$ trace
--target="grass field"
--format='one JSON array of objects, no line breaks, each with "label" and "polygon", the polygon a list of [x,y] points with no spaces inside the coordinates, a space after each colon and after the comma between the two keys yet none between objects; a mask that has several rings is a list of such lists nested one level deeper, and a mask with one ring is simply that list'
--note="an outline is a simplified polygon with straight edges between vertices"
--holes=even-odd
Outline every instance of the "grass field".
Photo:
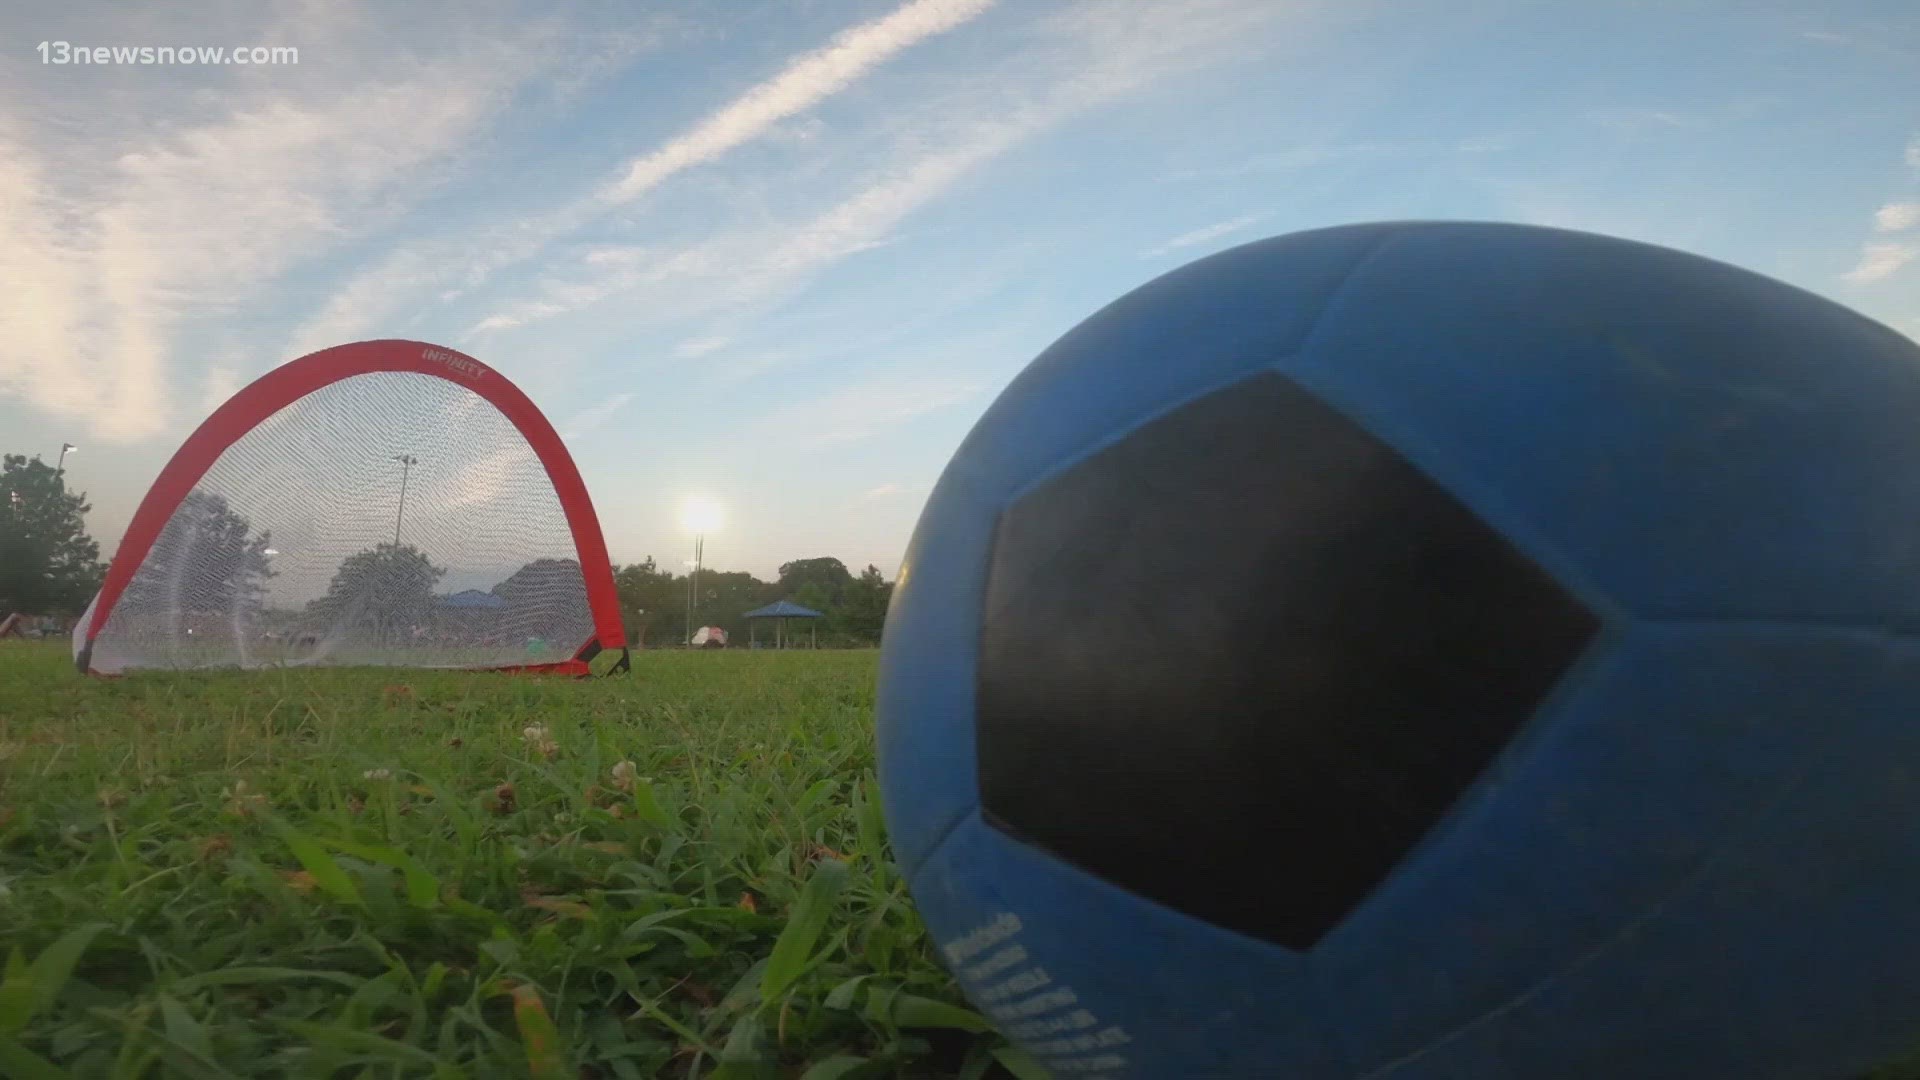
[{"label": "grass field", "polygon": [[[61,645],[0,643],[0,1063],[0,1077],[568,1078],[717,1077],[1040,1077],[1040,1071],[986,1028],[937,966],[888,852],[872,779],[873,652],[647,652],[631,678],[587,681],[404,670],[314,670],[80,679]],[[1872,1080],[1920,1080],[1920,1058],[1875,1070]]]},{"label": "grass field", "polygon": [[936,963],[887,850],[872,774],[873,652],[645,653],[632,677],[581,682],[501,675],[358,669],[80,679],[60,645],[0,644],[0,1050],[0,1074],[10,1078],[280,1075],[295,1077],[802,1077],[1039,1075],[967,1008]]}]

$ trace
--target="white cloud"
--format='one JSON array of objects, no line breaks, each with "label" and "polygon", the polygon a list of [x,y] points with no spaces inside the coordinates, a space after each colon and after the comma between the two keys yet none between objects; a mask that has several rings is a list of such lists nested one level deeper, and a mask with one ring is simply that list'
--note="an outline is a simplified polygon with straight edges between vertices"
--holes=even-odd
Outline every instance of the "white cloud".
[{"label": "white cloud", "polygon": [[578,274],[549,274],[540,279],[538,298],[510,300],[476,323],[459,337],[462,343],[489,332],[513,329],[589,307],[614,294],[643,285],[663,281],[702,255],[696,248],[645,266],[639,258],[606,260],[589,263],[600,268],[598,273]]},{"label": "white cloud", "polygon": [[1860,261],[1855,267],[1842,276],[1848,281],[1857,284],[1869,284],[1886,280],[1920,255],[1920,245],[1897,242],[1870,242],[1863,245]]},{"label": "white cloud", "polygon": [[519,318],[505,315],[495,315],[484,319],[473,327],[471,331],[461,337],[463,342],[479,334],[491,331],[510,329],[522,324],[524,320]]},{"label": "white cloud", "polygon": [[786,350],[761,348],[745,354],[738,352],[711,366],[703,374],[703,385],[711,389],[724,389],[742,384],[794,363],[796,357]]},{"label": "white cloud", "polygon": [[1877,231],[1887,233],[1903,231],[1920,224],[1920,203],[1889,203],[1879,208],[1875,214],[1875,226]]},{"label": "white cloud", "polygon": [[422,477],[420,506],[434,508],[442,513],[471,506],[489,504],[530,476],[538,476],[542,467],[532,445],[520,440],[512,440],[508,445],[471,460],[462,460],[444,475]]},{"label": "white cloud", "polygon": [[966,172],[993,158],[1037,128],[1039,117],[1014,117],[1007,120],[977,125],[972,137],[952,147],[921,156],[895,172],[876,180],[795,230],[764,259],[761,269],[778,276],[800,273],[885,244],[884,236],[917,208],[946,191]]},{"label": "white cloud", "polygon": [[961,25],[987,10],[995,0],[914,0],[883,17],[844,31],[825,47],[794,59],[778,76],[753,88],[667,144],[631,162],[624,177],[609,189],[606,197],[615,202],[631,201],[683,169],[713,161],[734,148],[769,131],[778,122],[810,108],[838,92],[896,53]]},{"label": "white cloud", "polygon": [[1247,0],[1190,0],[1185,4],[1132,5],[1090,0],[1044,22],[1033,45],[1006,58],[998,68],[968,72],[964,91],[902,111],[896,147],[843,200],[803,220],[768,222],[756,214],[748,224],[689,244],[647,266],[621,266],[609,272],[577,274],[572,267],[539,281],[537,298],[512,300],[479,321],[468,333],[515,327],[588,307],[638,289],[677,285],[671,296],[656,301],[676,319],[723,309],[738,314],[787,295],[814,273],[845,258],[892,242],[891,232],[920,207],[946,194],[965,177],[1026,140],[1088,110],[1108,105],[1165,76],[1200,65],[1253,36],[1247,31],[1294,10],[1285,4]]},{"label": "white cloud", "polygon": [[241,388],[240,374],[232,367],[226,364],[216,364],[208,370],[203,386],[200,402],[201,413],[209,413],[223,405]]},{"label": "white cloud", "polygon": [[826,123],[817,116],[803,116],[771,127],[765,132],[765,137],[772,141],[783,143],[800,143],[815,140],[828,130]]},{"label": "white cloud", "polygon": [[709,334],[681,341],[675,348],[675,355],[682,359],[697,359],[726,348],[734,341],[728,334]]},{"label": "white cloud", "polygon": [[964,176],[1030,138],[1086,111],[1105,106],[1230,44],[1237,32],[1286,10],[1284,4],[1245,5],[1223,0],[1202,0],[1184,5],[1119,5],[1096,2],[1073,7],[1050,28],[1054,36],[1047,46],[1017,60],[1043,71],[1064,73],[1055,81],[1037,86],[1005,78],[1011,100],[986,103],[970,100],[968,113],[935,121],[931,128],[950,134],[906,140],[911,155],[837,205],[798,228],[764,260],[764,268],[779,276],[799,274],[888,242],[888,234],[912,212],[949,191]]},{"label": "white cloud", "polygon": [[943,192],[967,170],[995,156],[1033,129],[1032,120],[1015,119],[979,125],[973,140],[905,162],[895,171],[875,179],[850,197],[803,223],[770,228],[760,224],[700,240],[650,265],[616,264],[604,272],[582,276],[551,276],[543,280],[539,298],[511,301],[476,324],[461,340],[489,331],[507,329],[578,311],[643,286],[656,286],[671,280],[708,282],[708,286],[673,307],[678,317],[745,303],[776,293],[811,270],[883,244],[883,234],[923,203]]},{"label": "white cloud", "polygon": [[[347,46],[369,41],[359,11],[312,8],[312,22],[275,31],[311,56],[332,56],[331,81],[294,69],[201,73],[191,93],[166,85],[157,69],[121,69],[87,85],[11,95],[0,108],[0,272],[11,285],[0,301],[0,391],[60,415],[86,419],[97,435],[134,439],[168,431],[177,407],[192,413],[239,371],[217,374],[205,388],[177,385],[186,371],[206,372],[207,357],[175,352],[186,321],[242,310],[299,262],[390,223],[443,179],[449,163],[529,79],[552,70],[561,58],[536,29],[511,41],[461,33],[447,35],[433,55],[374,54]],[[352,321],[353,296],[323,313],[324,330]],[[347,339],[317,332],[302,339],[306,351]],[[154,26],[157,41],[181,28]]]},{"label": "white cloud", "polygon": [[630,392],[622,392],[575,414],[560,426],[560,433],[564,439],[571,440],[580,438],[598,428],[629,403],[635,395]]},{"label": "white cloud", "polygon": [[336,344],[387,333],[382,329],[395,315],[421,303],[424,296],[435,295],[444,303],[485,282],[493,272],[536,255],[553,238],[586,224],[592,216],[583,206],[575,204],[481,230],[477,238],[471,233],[401,243],[370,269],[359,272],[330,297],[322,312],[296,330],[291,351],[296,355]]},{"label": "white cloud", "polygon": [[414,251],[397,252],[378,271],[360,274],[328,299],[320,312],[296,329],[287,352],[290,357],[297,357],[332,346],[362,339],[384,314],[394,308],[407,287],[447,283],[435,275],[431,264]]},{"label": "white cloud", "polygon": [[[1841,275],[1844,280],[1857,285],[1875,284],[1891,278],[1920,255],[1920,244],[1903,240],[1894,241],[1882,240],[1862,243],[1859,260],[1853,268]],[[1886,203],[1874,211],[1874,231],[1884,234],[1900,233],[1920,224],[1920,202]],[[1920,136],[1905,148],[1904,157],[1909,165],[1920,168]]]},{"label": "white cloud", "polygon": [[905,484],[894,482],[886,482],[871,488],[862,493],[861,498],[866,501],[877,501],[903,498],[922,494],[926,489],[925,484]]},{"label": "white cloud", "polygon": [[[347,230],[346,214],[366,210],[402,175],[424,163],[472,126],[483,102],[443,88],[401,84],[338,94],[318,104],[277,96],[203,123],[181,126],[121,152],[109,146],[90,147],[101,177],[91,190],[73,184],[56,195],[48,191],[6,216],[28,234],[22,256],[43,264],[35,279],[65,292],[56,304],[24,310],[9,325],[25,320],[66,338],[58,352],[64,370],[31,374],[35,361],[0,345],[0,379],[29,378],[29,397],[56,411],[68,396],[45,385],[97,367],[102,391],[82,409],[101,435],[139,438],[165,429],[171,404],[166,374],[170,331],[182,316],[218,310]],[[384,119],[398,111],[414,120],[403,133]],[[55,248],[31,243],[51,229],[63,237]],[[14,146],[3,155],[33,165],[25,148]]]},{"label": "white cloud", "polygon": [[587,252],[583,259],[586,263],[594,265],[612,265],[629,266],[635,264],[652,252],[650,248],[639,246],[610,245],[596,248]]},{"label": "white cloud", "polygon": [[1192,230],[1174,237],[1157,247],[1142,253],[1142,257],[1159,257],[1181,249],[1197,246],[1243,230],[1271,215],[1267,210],[1244,215]]},{"label": "white cloud", "polygon": [[[762,135],[787,139],[794,133],[780,123],[821,103],[903,49],[962,24],[988,9],[995,0],[914,0],[887,15],[844,31],[825,47],[793,59],[780,74],[750,88],[679,136],[628,163],[624,177],[592,194],[483,230],[478,237],[463,233],[402,245],[379,265],[354,277],[334,296],[323,313],[295,336],[299,348],[351,339],[414,300],[422,290],[436,290],[455,283],[476,286],[501,269],[531,259],[555,239],[583,228],[604,216],[612,206],[631,201],[679,171],[718,160],[733,149]],[[483,333],[512,328],[595,303],[610,294],[661,278],[668,266],[649,272],[639,264],[649,253],[640,248],[614,246],[587,253],[585,262],[616,268],[602,284],[547,286],[567,295],[512,304],[481,319],[459,339],[463,342]]]},{"label": "white cloud", "polygon": [[1661,110],[1613,110],[1591,113],[1590,118],[1596,124],[1627,135],[1640,135],[1650,132],[1669,131],[1699,128],[1705,126],[1700,120]]},{"label": "white cloud", "polygon": [[825,445],[859,441],[893,430],[924,415],[971,401],[982,388],[971,382],[922,380],[910,382],[884,379],[846,387],[815,398],[786,405],[748,425],[743,441],[775,436],[801,444]]},{"label": "white cloud", "polygon": [[[56,197],[49,179],[50,165],[7,125],[0,124],[0,279],[8,283],[0,291],[0,323],[7,331],[0,339],[0,395],[20,397],[32,405],[67,415],[82,415],[99,406],[110,393],[113,371],[100,361],[100,331],[91,324],[93,305],[82,285],[91,266],[82,239],[73,232],[76,214]],[[151,384],[128,388],[137,403],[158,396]]]},{"label": "white cloud", "polygon": [[[1260,153],[1230,166],[1179,170],[1168,175],[1168,180],[1185,183],[1200,180],[1298,171],[1333,164],[1403,155],[1406,151],[1400,148],[1356,144],[1343,146],[1302,146]],[[1462,143],[1457,152],[1467,153],[1501,149],[1493,136]]]}]

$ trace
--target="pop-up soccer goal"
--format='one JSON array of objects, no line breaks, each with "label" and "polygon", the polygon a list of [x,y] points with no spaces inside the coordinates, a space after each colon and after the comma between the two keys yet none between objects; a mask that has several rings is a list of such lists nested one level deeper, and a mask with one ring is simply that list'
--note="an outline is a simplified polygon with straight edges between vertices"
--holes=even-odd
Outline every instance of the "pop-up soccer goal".
[{"label": "pop-up soccer goal", "polygon": [[243,389],[208,418],[177,451],[140,504],[97,595],[73,634],[75,661],[82,671],[108,675],[137,669],[355,664],[538,670],[581,674],[599,651],[626,649],[607,550],[587,490],[557,432],[527,397],[498,372],[459,352],[419,342],[384,339],[339,346],[291,361]]}]

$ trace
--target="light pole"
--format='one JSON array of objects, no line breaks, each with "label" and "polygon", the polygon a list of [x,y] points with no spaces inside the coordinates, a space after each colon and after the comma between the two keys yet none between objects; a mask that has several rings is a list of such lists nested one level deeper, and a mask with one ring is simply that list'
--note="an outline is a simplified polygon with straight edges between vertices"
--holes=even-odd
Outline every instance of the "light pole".
[{"label": "light pole", "polygon": [[692,569],[689,579],[689,597],[687,613],[687,636],[690,644],[694,633],[694,613],[697,606],[697,581],[702,559],[704,536],[697,534],[694,538],[694,556]]},{"label": "light pole", "polygon": [[62,473],[64,468],[64,458],[69,452],[79,449],[74,444],[63,442],[56,467],[56,474]]},{"label": "light pole", "polygon": [[689,580],[689,596],[686,620],[686,632],[688,644],[692,643],[695,630],[694,615],[697,604],[697,580],[703,558],[704,532],[719,528],[723,514],[719,505],[711,499],[697,498],[688,502],[683,508],[681,516],[682,523],[694,536],[694,558]]},{"label": "light pole", "polygon": [[408,478],[410,474],[411,465],[418,463],[418,459],[410,454],[395,455],[392,459],[403,464],[403,477],[399,496],[393,544],[397,549],[400,543],[401,529]]}]

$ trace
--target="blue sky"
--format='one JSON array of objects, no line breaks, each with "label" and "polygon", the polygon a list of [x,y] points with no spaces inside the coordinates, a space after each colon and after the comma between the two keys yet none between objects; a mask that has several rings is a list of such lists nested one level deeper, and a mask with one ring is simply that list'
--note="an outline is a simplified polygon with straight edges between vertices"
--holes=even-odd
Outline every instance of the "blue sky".
[{"label": "blue sky", "polygon": [[[677,567],[689,546],[676,511],[689,496],[717,498],[729,519],[706,543],[707,565],[770,574],[781,560],[829,554],[892,574],[925,494],[971,423],[1035,353],[1109,300],[1158,274],[1222,247],[1303,228],[1386,218],[1487,218],[1584,228],[1694,250],[1814,289],[1920,338],[1920,23],[1909,0],[1846,3],[1175,0],[809,0],[651,4],[328,2],[197,4],[193,14],[79,2],[0,14],[0,448],[54,455],[63,440],[80,444],[70,474],[95,499],[94,531],[110,550],[153,475],[206,412],[249,379],[308,350],[371,337],[416,337],[466,350],[518,381],[570,439],[618,561],[652,555]],[[271,67],[42,64],[39,41],[74,45],[297,45],[299,64]]]}]

